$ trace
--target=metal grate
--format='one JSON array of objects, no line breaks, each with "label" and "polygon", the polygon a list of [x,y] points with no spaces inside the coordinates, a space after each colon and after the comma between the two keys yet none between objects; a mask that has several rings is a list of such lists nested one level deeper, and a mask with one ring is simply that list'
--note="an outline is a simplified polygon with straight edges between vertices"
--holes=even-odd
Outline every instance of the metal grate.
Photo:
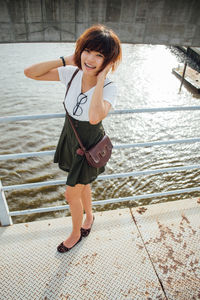
[{"label": "metal grate", "polygon": [[150,205],[136,208],[115,210],[95,214],[95,222],[90,235],[68,253],[62,254],[57,253],[56,246],[67,237],[71,230],[71,217],[13,225],[0,228],[1,241],[0,246],[0,278],[1,284],[0,299],[35,300],[41,299],[50,300],[66,299],[75,300],[92,300],[96,299],[111,300],[115,299],[154,300],[185,300],[200,299],[200,251],[199,247],[200,241],[200,206],[195,199]]},{"label": "metal grate", "polygon": [[158,205],[149,205],[143,215],[139,214],[138,209],[132,209],[132,213],[152,262],[159,277],[163,285],[168,299],[185,300],[200,298],[200,228],[200,206],[195,199],[190,200],[162,203]]},{"label": "metal grate", "polygon": [[88,300],[100,299],[104,300],[123,299],[132,299],[136,300],[147,299],[165,299],[164,295],[151,263],[149,259],[140,236],[131,216],[129,208],[128,209],[97,213],[91,234],[72,250],[68,253],[60,254],[56,252],[56,246],[69,234],[71,227],[71,218],[63,218],[46,221],[41,221],[24,224],[18,224],[4,228],[0,228],[1,239],[0,250],[0,265],[1,299],[33,300],[37,299],[55,300],[59,299]]}]

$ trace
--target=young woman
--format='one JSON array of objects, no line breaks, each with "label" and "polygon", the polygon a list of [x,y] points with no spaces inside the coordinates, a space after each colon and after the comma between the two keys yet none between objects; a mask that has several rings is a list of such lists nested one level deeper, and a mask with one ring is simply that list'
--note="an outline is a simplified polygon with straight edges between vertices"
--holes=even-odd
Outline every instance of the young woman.
[{"label": "young woman", "polygon": [[[121,60],[122,55],[121,50],[120,41],[116,34],[111,30],[102,25],[96,25],[86,30],[77,41],[75,51],[73,55],[33,65],[24,70],[25,75],[30,78],[37,80],[60,81],[67,86],[76,70],[78,71],[71,83],[65,102],[65,106],[84,146],[88,149],[99,141],[103,137],[104,133],[103,127],[101,122],[107,115],[112,106],[114,108],[116,97],[116,87],[106,76],[110,69],[114,71]],[[54,158],[54,162],[58,163],[59,167],[68,173],[65,196],[70,206],[73,227],[71,235],[56,248],[61,254],[68,251],[81,241],[82,237],[88,235],[94,220],[92,212],[91,190],[90,183],[95,180],[100,173],[104,172],[105,167],[97,168],[89,166],[84,156],[77,155],[76,150],[80,148],[68,118],[66,115],[64,126],[59,140]],[[83,224],[83,208],[87,216]]]}]

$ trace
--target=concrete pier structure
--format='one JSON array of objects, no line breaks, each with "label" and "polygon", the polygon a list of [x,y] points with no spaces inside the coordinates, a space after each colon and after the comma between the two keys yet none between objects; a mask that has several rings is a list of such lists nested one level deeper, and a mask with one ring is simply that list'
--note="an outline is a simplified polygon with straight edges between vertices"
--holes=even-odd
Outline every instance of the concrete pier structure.
[{"label": "concrete pier structure", "polygon": [[149,1],[145,0],[66,0],[0,0],[0,43],[27,42],[74,42],[83,31],[91,25],[97,23],[102,23],[113,29],[119,36],[122,42],[129,43],[178,45],[193,46],[200,46],[200,0],[153,0]]}]

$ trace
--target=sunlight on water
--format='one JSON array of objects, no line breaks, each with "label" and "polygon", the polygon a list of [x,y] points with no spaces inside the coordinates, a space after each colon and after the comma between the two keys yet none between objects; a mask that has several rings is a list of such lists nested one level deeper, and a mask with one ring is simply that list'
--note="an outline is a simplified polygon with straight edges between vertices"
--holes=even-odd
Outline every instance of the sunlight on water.
[{"label": "sunlight on water", "polygon": [[[125,109],[132,108],[200,105],[200,96],[183,86],[181,93],[179,94],[180,81],[172,73],[172,68],[176,67],[184,61],[181,54],[166,46],[138,45],[125,44],[123,48],[123,61],[116,73],[110,75],[110,78],[116,82],[118,89],[117,105],[116,109]],[[29,65],[40,61],[53,59],[62,55],[70,55],[74,49],[74,44],[59,43],[55,44],[26,44],[0,45],[0,62],[1,70],[0,74],[1,90],[0,97],[1,105],[0,116],[52,113],[63,113],[63,99],[66,88],[58,82],[38,82],[25,78],[22,70]],[[104,122],[105,129],[110,136],[114,144],[131,143],[197,137],[199,136],[199,111],[193,112],[173,112],[134,114],[109,116]],[[115,150],[106,169],[106,174],[135,171],[193,164],[199,163],[199,143],[194,144],[187,144]],[[160,175],[130,177],[122,179],[99,181],[93,182],[93,200],[99,200],[158,192],[197,186],[200,181],[200,173],[197,169],[192,171],[168,173]],[[55,149],[64,120],[60,119],[27,121],[5,124],[1,124],[0,130],[1,142],[1,154],[50,150]],[[22,184],[32,182],[65,179],[66,174],[58,169],[57,165],[53,164],[51,156],[31,158],[17,160],[1,161],[0,177],[4,185]],[[65,204],[64,195],[65,186],[55,186],[6,193],[10,210],[17,210]],[[140,205],[151,203],[194,197],[197,193],[155,199],[98,207],[97,210]],[[22,222],[51,217],[67,215],[65,211],[56,213],[31,215],[15,218],[14,222]],[[5,55],[10,60],[5,60]]]},{"label": "sunlight on water", "polygon": [[151,105],[155,106],[159,105],[163,105],[160,100],[164,95],[168,95],[167,100],[167,105],[176,105],[176,103],[173,103],[174,97],[169,97],[169,90],[174,91],[177,87],[177,81],[175,81],[173,77],[169,78],[169,74],[171,71],[173,65],[176,65],[176,57],[170,56],[167,49],[161,46],[152,49],[147,58],[145,66],[145,72],[149,79],[147,83],[148,87],[149,97],[150,97]]}]

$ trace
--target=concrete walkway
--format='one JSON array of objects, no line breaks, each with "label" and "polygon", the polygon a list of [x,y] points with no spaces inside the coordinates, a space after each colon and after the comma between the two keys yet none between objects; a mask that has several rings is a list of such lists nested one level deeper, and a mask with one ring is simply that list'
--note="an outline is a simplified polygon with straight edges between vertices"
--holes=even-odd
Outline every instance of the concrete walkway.
[{"label": "concrete walkway", "polygon": [[0,300],[43,299],[49,300],[66,299],[88,300],[101,299],[105,300],[132,299],[137,300],[164,299],[185,300],[194,299],[200,299],[200,204],[197,203],[197,199],[179,201],[170,202],[139,208],[114,210],[95,214],[95,222],[92,229],[92,233],[68,253],[62,254],[56,252],[56,246],[67,237],[71,228],[71,221],[70,217],[14,225],[0,228]]}]

